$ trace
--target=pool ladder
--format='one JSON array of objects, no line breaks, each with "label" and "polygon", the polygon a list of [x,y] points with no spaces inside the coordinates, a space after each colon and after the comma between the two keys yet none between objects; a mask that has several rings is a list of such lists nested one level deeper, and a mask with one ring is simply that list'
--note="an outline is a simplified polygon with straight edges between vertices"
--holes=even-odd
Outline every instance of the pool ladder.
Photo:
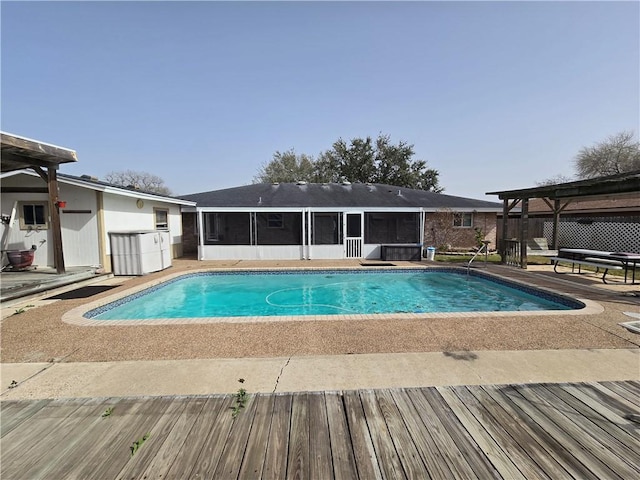
[{"label": "pool ladder", "polygon": [[471,263],[475,260],[478,255],[484,251],[485,255],[485,267],[486,267],[488,260],[488,245],[491,241],[484,240],[483,242],[482,240],[482,245],[476,252],[471,259],[467,264],[467,276],[469,275],[469,271],[471,266]]}]

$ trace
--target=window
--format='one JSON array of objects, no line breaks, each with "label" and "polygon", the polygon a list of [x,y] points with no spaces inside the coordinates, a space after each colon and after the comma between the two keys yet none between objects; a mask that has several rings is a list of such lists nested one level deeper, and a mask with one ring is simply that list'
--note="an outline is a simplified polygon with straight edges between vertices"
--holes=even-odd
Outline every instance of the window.
[{"label": "window", "polygon": [[267,223],[267,227],[270,228],[274,228],[283,229],[284,225],[283,214],[277,213],[271,213],[273,214],[268,214]]},{"label": "window", "polygon": [[20,206],[20,228],[23,230],[44,229],[48,229],[48,214],[47,203],[43,202],[41,203],[22,203]]},{"label": "window", "polygon": [[155,223],[155,230],[168,230],[168,210],[162,209],[154,209]]},{"label": "window", "polygon": [[453,226],[455,227],[468,228],[472,227],[473,221],[473,217],[472,213],[455,213],[453,220]]}]

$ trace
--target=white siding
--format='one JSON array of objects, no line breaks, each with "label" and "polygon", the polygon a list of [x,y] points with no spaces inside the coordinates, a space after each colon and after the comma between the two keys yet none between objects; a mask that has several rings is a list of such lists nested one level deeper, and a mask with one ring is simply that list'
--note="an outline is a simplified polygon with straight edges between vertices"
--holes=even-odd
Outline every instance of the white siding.
[{"label": "white siding", "polygon": [[[59,199],[68,202],[60,215],[65,267],[100,265],[100,241],[104,246],[108,256],[110,252],[108,232],[122,230],[155,230],[154,207],[169,210],[168,220],[172,259],[182,253],[182,226],[180,206],[151,200],[144,200],[143,208],[138,208],[136,204],[137,198],[110,193],[103,193],[104,225],[103,239],[99,238],[97,193],[94,189],[66,184],[59,180]],[[5,241],[2,249],[28,250],[33,244],[37,247],[34,264],[41,266],[54,266],[52,235],[50,230],[20,230],[19,212],[17,212],[13,227],[5,236],[7,226],[0,223],[0,234]],[[15,201],[24,202],[34,201],[48,203],[48,193],[8,193],[2,191],[1,214],[10,215]],[[47,184],[38,177],[25,174],[19,174],[2,178],[2,187],[34,187],[45,188]],[[108,270],[111,265],[104,265]],[[77,211],[73,213],[64,211]]]},{"label": "white siding", "polygon": [[297,260],[302,259],[302,251],[303,247],[299,245],[287,246],[274,245],[264,246],[204,245],[200,247],[199,259],[204,260]]},{"label": "white siding", "polygon": [[180,209],[179,205],[168,204],[149,200],[144,200],[142,208],[138,208],[137,203],[137,199],[132,197],[127,197],[111,194],[104,194],[104,201],[105,243],[107,247],[106,251],[109,256],[111,252],[108,237],[109,231],[148,230],[155,230],[155,223],[154,208],[169,209],[169,232],[171,245],[175,247],[181,245],[182,241],[182,225]]},{"label": "white siding", "polygon": [[[2,245],[2,249],[11,250],[22,250],[29,249],[34,244],[37,248],[33,265],[45,266],[53,264],[53,248],[50,234],[50,230],[20,230],[20,213],[18,207],[13,225],[8,234],[6,225],[2,224],[2,238],[6,242]],[[1,211],[2,215],[11,215],[12,208],[15,202],[36,202],[48,203],[48,193],[2,193]],[[41,179],[24,175],[17,175],[2,179],[2,187],[37,187],[41,188],[47,186]]]}]

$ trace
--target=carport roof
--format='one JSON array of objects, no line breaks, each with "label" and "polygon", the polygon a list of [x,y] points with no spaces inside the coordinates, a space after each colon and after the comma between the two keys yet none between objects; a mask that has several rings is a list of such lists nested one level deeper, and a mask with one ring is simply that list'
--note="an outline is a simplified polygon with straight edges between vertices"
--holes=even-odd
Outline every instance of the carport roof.
[{"label": "carport roof", "polygon": [[488,192],[487,195],[497,195],[501,199],[545,198],[554,199],[574,199],[586,197],[592,197],[623,196],[628,194],[637,195],[640,191],[640,170],[620,174],[552,185],[548,185],[524,189],[500,191],[496,192]]},{"label": "carport roof", "polygon": [[255,184],[182,196],[183,199],[197,202],[197,207],[244,208],[250,207],[261,208],[277,207],[342,208],[423,208],[432,210],[449,209],[457,210],[499,212],[503,208],[500,203],[441,194],[432,192],[382,184],[346,183],[282,183],[278,184]]},{"label": "carport roof", "polygon": [[52,168],[57,169],[60,163],[77,162],[77,157],[76,152],[72,150],[4,132],[0,132],[1,162],[0,160],[1,172],[6,172],[34,167]]}]

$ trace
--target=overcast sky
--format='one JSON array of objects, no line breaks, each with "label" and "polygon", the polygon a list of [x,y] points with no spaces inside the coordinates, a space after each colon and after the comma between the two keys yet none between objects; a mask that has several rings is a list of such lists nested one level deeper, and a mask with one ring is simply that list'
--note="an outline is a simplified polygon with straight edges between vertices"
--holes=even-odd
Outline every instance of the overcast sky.
[{"label": "overcast sky", "polygon": [[337,140],[388,134],[394,144],[402,140],[414,145],[416,159],[423,159],[440,172],[440,182],[447,194],[493,201],[485,192],[534,186],[536,181],[560,174],[573,175],[573,160],[578,150],[624,130],[640,131],[640,3],[636,2],[38,2],[2,2],[1,129],[8,132],[77,150],[79,163],[61,167],[62,174],[103,176],[109,172],[131,169],[159,174],[176,195],[250,184],[261,165],[271,160],[274,152],[289,150],[316,156]]}]

